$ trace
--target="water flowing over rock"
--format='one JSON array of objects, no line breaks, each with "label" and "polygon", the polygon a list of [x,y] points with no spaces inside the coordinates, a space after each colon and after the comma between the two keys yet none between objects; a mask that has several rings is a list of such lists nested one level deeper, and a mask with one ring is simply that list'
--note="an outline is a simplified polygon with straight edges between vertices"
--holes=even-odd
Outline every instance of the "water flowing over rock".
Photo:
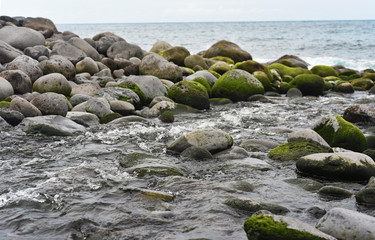
[{"label": "water flowing over rock", "polygon": [[19,127],[21,129],[25,132],[31,134],[39,133],[51,136],[66,136],[75,135],[81,133],[85,131],[85,127],[67,118],[61,116],[55,115],[51,115],[47,116],[41,116],[25,118],[20,124]]},{"label": "water flowing over rock", "polygon": [[45,39],[43,35],[41,33],[29,28],[22,27],[6,26],[0,29],[0,40],[1,40],[22,51],[26,48],[28,47],[32,47],[38,45],[44,45],[45,43]]},{"label": "water flowing over rock", "polygon": [[334,208],[329,210],[325,216],[317,223],[316,228],[323,232],[328,234],[339,239],[362,239],[371,240],[375,239],[375,218],[362,213],[342,208]]},{"label": "water flowing over rock", "polygon": [[212,153],[219,152],[229,148],[233,145],[233,138],[227,133],[221,130],[217,129],[204,129],[188,133],[186,135],[182,136],[169,145],[167,149],[171,151],[180,152],[184,151],[187,147],[194,146],[204,148]]},{"label": "water flowing over rock", "polygon": [[371,177],[368,183],[365,187],[365,188],[356,193],[356,196],[355,196],[358,203],[365,204],[375,205],[375,176]]}]

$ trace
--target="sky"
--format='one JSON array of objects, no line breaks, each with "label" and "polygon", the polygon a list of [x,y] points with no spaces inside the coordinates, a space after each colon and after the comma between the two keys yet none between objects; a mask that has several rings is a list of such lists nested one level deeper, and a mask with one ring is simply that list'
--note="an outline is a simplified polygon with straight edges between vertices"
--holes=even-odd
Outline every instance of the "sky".
[{"label": "sky", "polygon": [[306,20],[360,20],[375,19],[375,0],[340,0],[130,0],[60,0],[56,1],[48,0],[0,0],[0,15],[32,17],[43,17],[48,18],[58,24],[81,23],[133,23],[156,22],[215,22],[238,21],[283,21]]}]

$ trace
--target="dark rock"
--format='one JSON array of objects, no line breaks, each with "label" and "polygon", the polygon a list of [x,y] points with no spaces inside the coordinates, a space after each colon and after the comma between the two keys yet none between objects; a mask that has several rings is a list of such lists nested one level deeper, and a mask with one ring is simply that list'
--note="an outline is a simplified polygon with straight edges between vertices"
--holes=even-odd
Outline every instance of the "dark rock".
[{"label": "dark rock", "polygon": [[9,110],[4,110],[0,109],[0,117],[4,119],[6,122],[13,126],[15,126],[17,125],[25,118],[23,114],[17,111]]},{"label": "dark rock", "polygon": [[367,185],[357,193],[356,192],[355,198],[356,196],[356,201],[361,204],[375,205],[375,176],[371,177]]},{"label": "dark rock", "polygon": [[24,53],[28,56],[32,57],[33,59],[37,60],[42,56],[43,56],[49,57],[49,52],[48,48],[47,48],[43,45],[36,45],[38,46],[28,47],[24,49]]},{"label": "dark rock", "polygon": [[353,105],[355,106],[350,106],[350,107],[346,109],[343,115],[343,118],[347,121],[354,123],[358,122],[367,123],[375,123],[375,109],[365,105]]},{"label": "dark rock", "polygon": [[31,80],[27,74],[20,70],[7,70],[0,73],[0,77],[2,77],[10,82],[13,88],[15,94],[22,94],[30,92],[32,92],[32,84]]}]

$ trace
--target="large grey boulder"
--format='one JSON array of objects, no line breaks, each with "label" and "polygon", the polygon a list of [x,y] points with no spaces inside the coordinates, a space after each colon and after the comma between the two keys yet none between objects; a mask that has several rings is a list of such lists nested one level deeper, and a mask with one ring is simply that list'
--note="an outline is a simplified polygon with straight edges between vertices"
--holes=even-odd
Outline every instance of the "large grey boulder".
[{"label": "large grey boulder", "polygon": [[107,52],[107,56],[113,59],[118,58],[130,59],[132,57],[136,57],[142,59],[143,57],[143,53],[142,49],[138,46],[134,44],[127,43],[126,41],[119,41],[114,43],[108,48]]},{"label": "large grey boulder", "polygon": [[78,37],[74,37],[70,39],[69,39],[68,43],[80,49],[89,57],[96,61],[100,61],[101,59],[101,57],[97,50],[86,41]]},{"label": "large grey boulder", "polygon": [[31,134],[39,133],[51,136],[69,136],[74,135],[85,132],[85,127],[65,117],[57,115],[50,115],[48,116],[41,116],[25,118],[20,124],[19,127],[25,132]]},{"label": "large grey boulder", "polygon": [[288,142],[309,142],[317,145],[322,147],[327,150],[330,150],[331,148],[329,145],[318,133],[311,129],[304,129],[296,131],[295,131],[289,134],[288,137]]},{"label": "large grey boulder", "polygon": [[52,46],[52,51],[50,55],[52,56],[55,55],[59,55],[63,56],[67,58],[74,64],[88,56],[86,54],[86,53],[80,49],[66,42],[59,40],[55,42],[54,42]]},{"label": "large grey boulder", "polygon": [[18,94],[22,94],[27,93],[32,91],[32,82],[28,75],[22,71],[20,70],[7,70],[0,73],[0,77],[1,77],[9,81],[13,87],[14,93]]},{"label": "large grey boulder", "polygon": [[1,77],[0,78],[0,101],[3,100],[8,97],[14,94],[14,90],[10,82],[5,79]]},{"label": "large grey boulder", "polygon": [[110,103],[110,107],[112,111],[120,114],[124,116],[129,115],[130,115],[134,114],[135,110],[135,108],[131,103],[124,101],[114,100],[109,102]]},{"label": "large grey boulder", "polygon": [[119,40],[115,37],[111,36],[105,36],[96,41],[96,48],[99,53],[104,55],[105,54],[106,56],[108,48],[113,44]]},{"label": "large grey boulder", "polygon": [[193,146],[204,148],[212,153],[216,153],[230,148],[233,144],[233,138],[227,133],[219,129],[203,129],[188,133],[185,135],[180,137],[169,145],[166,150],[168,150],[181,153],[183,151],[187,148]]},{"label": "large grey boulder", "polygon": [[321,153],[313,154],[302,157],[297,161],[296,166],[298,171],[308,174],[327,177],[328,178],[347,180],[368,180],[371,176],[375,176],[375,163],[372,158],[364,154],[355,152],[341,152],[337,153]]},{"label": "large grey boulder", "polygon": [[41,116],[42,114],[40,110],[28,101],[26,99],[19,97],[13,98],[10,104],[10,110],[12,110],[17,111],[21,113],[26,117],[30,117]]},{"label": "large grey boulder", "polygon": [[64,75],[68,80],[73,79],[76,73],[75,67],[69,59],[63,56],[57,55],[53,56],[51,56],[50,59],[40,62],[39,65],[40,69],[42,70],[44,75],[46,75],[52,73],[60,73]]},{"label": "large grey boulder", "polygon": [[218,80],[213,74],[208,71],[202,70],[203,71],[198,71],[195,73],[186,77],[186,80],[193,80],[198,77],[202,77],[206,79],[211,86]]},{"label": "large grey boulder", "polygon": [[7,43],[1,40],[0,41],[0,64],[4,64],[10,62],[16,58],[17,57],[22,55],[23,53],[23,52],[13,47]]},{"label": "large grey boulder", "polygon": [[39,78],[39,79],[34,82],[33,86],[33,90],[40,93],[51,92],[62,94],[66,96],[69,96],[71,92],[72,88],[65,76],[59,73],[52,73]]},{"label": "large grey boulder", "polygon": [[66,116],[67,113],[69,108],[68,101],[64,95],[52,92],[47,92],[36,96],[31,100],[31,103],[35,106],[41,111],[43,115],[57,115]]},{"label": "large grey boulder", "polygon": [[91,83],[81,83],[83,84],[79,84],[72,87],[71,96],[76,96],[74,95],[81,94],[91,96],[95,96],[100,90],[101,89],[97,84]]},{"label": "large grey boulder", "polygon": [[6,42],[12,46],[23,51],[25,48],[34,46],[39,45],[45,45],[45,39],[43,35],[41,33],[29,28],[22,27],[6,26],[0,29],[0,40]]},{"label": "large grey boulder", "polygon": [[43,71],[39,68],[39,62],[36,60],[30,57],[25,55],[21,55],[16,58],[11,62],[6,65],[6,69],[9,70],[20,70],[27,74],[30,78],[32,82],[34,82],[43,75]]},{"label": "large grey boulder", "polygon": [[161,56],[153,53],[149,54],[143,58],[139,67],[139,71],[140,75],[152,75],[157,77],[161,79],[165,79],[170,80],[174,82],[181,80],[183,76],[183,72],[181,68],[174,64],[169,62]]},{"label": "large grey boulder", "polygon": [[107,88],[102,88],[97,94],[98,97],[103,97],[107,99],[108,101],[115,100],[121,100],[126,101],[130,103],[135,106],[136,109],[139,109],[141,106],[141,101],[138,95],[133,91],[129,89],[114,87],[105,87]]},{"label": "large grey boulder", "polygon": [[339,239],[347,239],[345,240],[354,239],[358,239],[375,240],[375,218],[371,216],[361,213],[347,209],[341,208],[333,208],[327,212],[325,216],[317,223],[316,228],[323,232],[328,234]]}]

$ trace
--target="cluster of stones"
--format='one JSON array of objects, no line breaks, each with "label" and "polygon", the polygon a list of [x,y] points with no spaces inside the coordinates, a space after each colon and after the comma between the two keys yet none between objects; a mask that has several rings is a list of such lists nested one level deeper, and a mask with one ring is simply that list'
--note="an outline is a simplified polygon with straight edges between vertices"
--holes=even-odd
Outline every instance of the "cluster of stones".
[{"label": "cluster of stones", "polygon": [[[251,55],[234,43],[223,40],[216,43],[207,50],[193,55],[185,47],[173,46],[163,41],[157,41],[149,52],[112,33],[107,32],[98,34],[91,39],[83,39],[71,32],[59,33],[52,21],[44,18],[13,18],[0,16],[0,131],[16,125],[28,133],[41,133],[49,135],[70,135],[85,131],[86,127],[102,123],[116,124],[129,121],[146,121],[145,117],[159,117],[165,123],[173,122],[175,114],[181,112],[194,112],[209,109],[211,105],[259,99],[259,95],[275,94],[285,94],[289,97],[318,96],[329,90],[350,94],[356,90],[374,90],[375,70],[365,70],[360,72],[340,66],[314,66],[309,70],[306,62],[294,56],[286,55],[275,61],[264,64],[253,61]],[[331,178],[335,180],[369,180],[368,185],[355,194],[358,204],[375,204],[375,163],[371,157],[375,155],[375,140],[371,137],[366,137],[352,122],[375,122],[375,110],[358,104],[346,110],[343,117],[337,115],[325,116],[311,129],[300,130],[290,134],[287,143],[279,145],[269,141],[251,140],[242,142],[240,146],[233,146],[233,138],[224,131],[217,129],[205,129],[192,132],[182,136],[168,146],[167,151],[192,160],[233,159],[222,167],[229,169],[233,164],[265,170],[273,167],[263,161],[251,158],[247,150],[267,151],[270,159],[277,161],[294,161],[299,172],[315,177]],[[255,214],[246,221],[245,230],[249,239],[375,239],[374,227],[375,221],[373,217],[343,209],[331,209],[319,222],[315,228],[294,219],[281,216],[289,211],[284,207],[247,198],[230,198],[224,202],[228,206]],[[184,170],[172,164],[166,165],[151,155],[134,153],[122,159],[119,165],[141,176],[152,174],[161,176],[184,175]],[[353,196],[351,192],[336,187],[314,184],[313,190],[321,194],[342,197]],[[164,194],[145,192],[138,189],[141,193],[163,198]],[[251,191],[251,186],[242,183],[235,187]],[[242,161],[234,160],[240,158],[246,159]]]}]

